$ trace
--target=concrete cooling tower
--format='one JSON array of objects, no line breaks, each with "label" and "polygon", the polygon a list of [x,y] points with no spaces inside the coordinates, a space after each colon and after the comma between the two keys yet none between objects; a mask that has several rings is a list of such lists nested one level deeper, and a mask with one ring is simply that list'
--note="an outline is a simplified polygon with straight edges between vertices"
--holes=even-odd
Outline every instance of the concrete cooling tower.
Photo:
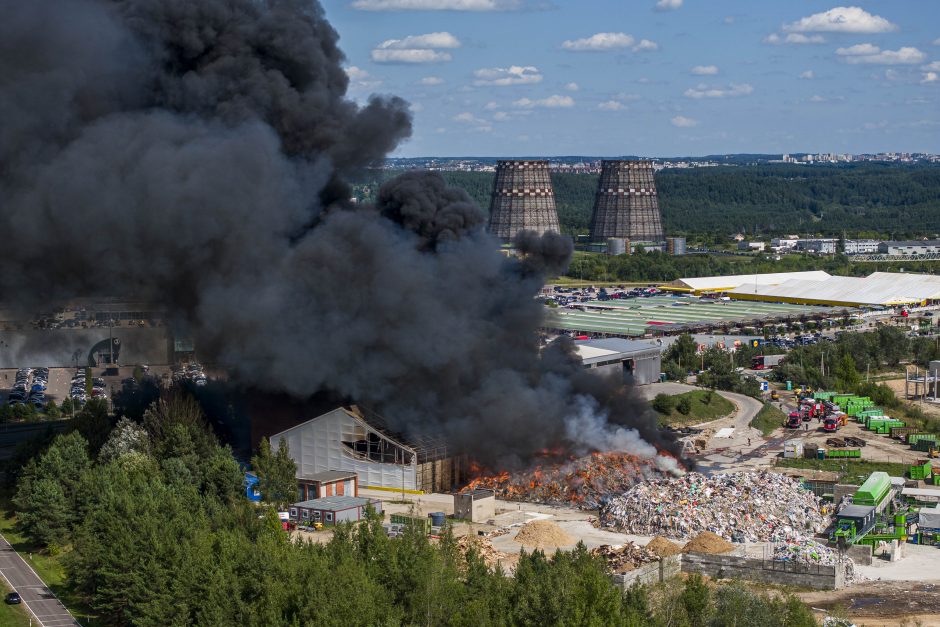
[{"label": "concrete cooling tower", "polygon": [[664,237],[657,193],[654,180],[652,163],[648,161],[604,160],[596,194],[591,224],[591,240],[595,242],[605,241],[609,238],[627,238],[635,242],[662,242]]},{"label": "concrete cooling tower", "polygon": [[497,162],[496,175],[491,200],[488,230],[491,234],[504,240],[510,240],[520,231],[531,230],[541,234],[547,232],[560,232],[548,161],[537,160],[532,161],[502,160]]}]

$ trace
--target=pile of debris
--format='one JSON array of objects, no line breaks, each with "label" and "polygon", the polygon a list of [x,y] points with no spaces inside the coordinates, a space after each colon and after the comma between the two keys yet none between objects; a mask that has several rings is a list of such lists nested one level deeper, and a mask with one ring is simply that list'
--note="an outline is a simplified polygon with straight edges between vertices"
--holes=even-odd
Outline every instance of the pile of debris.
[{"label": "pile of debris", "polygon": [[621,496],[610,499],[600,511],[599,526],[623,532],[645,535],[660,534],[675,538],[689,538],[703,531],[710,531],[728,540],[737,541],[779,541],[807,532],[811,534],[825,529],[827,521],[821,512],[820,500],[794,480],[779,474],[766,472],[740,472],[707,477],[698,473],[689,473],[679,478],[661,478],[635,485]]},{"label": "pile of debris", "polygon": [[682,552],[682,547],[662,537],[658,536],[652,539],[646,546],[645,548],[661,558],[676,555]]},{"label": "pile of debris", "polygon": [[811,539],[805,538],[795,538],[774,546],[773,561],[785,561],[817,565],[834,566],[839,560],[838,554],[830,548]]},{"label": "pile of debris", "polygon": [[708,531],[704,531],[685,544],[681,550],[682,553],[690,553],[721,554],[728,553],[734,550],[735,546],[720,536]]},{"label": "pile of debris", "polygon": [[481,477],[474,480],[464,488],[463,492],[484,489],[494,490],[498,499],[533,502],[554,505],[573,505],[587,509],[596,509],[612,494],[619,494],[641,482],[662,475],[654,460],[623,453],[595,453],[588,456],[553,465],[512,473],[504,472],[498,475]]},{"label": "pile of debris", "polygon": [[646,548],[641,547],[632,542],[626,544],[614,546],[610,545],[603,545],[590,551],[591,555],[602,558],[605,562],[610,572],[614,574],[621,574],[631,571],[640,566],[647,563],[658,561],[659,556]]},{"label": "pile of debris", "polygon": [[501,561],[506,559],[509,555],[495,549],[489,539],[479,536],[466,535],[457,539],[457,547],[464,559],[472,548],[483,560],[487,567],[491,568],[495,568]]},{"label": "pile of debris", "polygon": [[575,539],[570,536],[556,524],[552,522],[544,520],[535,520],[522,526],[516,536],[515,541],[525,546],[537,548],[569,546],[575,544]]}]

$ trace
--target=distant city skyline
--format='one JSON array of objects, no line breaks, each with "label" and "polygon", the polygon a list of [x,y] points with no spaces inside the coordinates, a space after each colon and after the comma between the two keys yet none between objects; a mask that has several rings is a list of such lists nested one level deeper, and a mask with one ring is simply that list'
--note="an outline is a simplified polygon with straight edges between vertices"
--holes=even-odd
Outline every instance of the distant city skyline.
[{"label": "distant city skyline", "polygon": [[725,0],[350,0],[322,0],[327,15],[341,36],[352,98],[364,103],[372,93],[399,95],[413,104],[414,134],[393,156],[642,155],[929,152],[940,151],[940,2],[922,0],[839,3]]}]

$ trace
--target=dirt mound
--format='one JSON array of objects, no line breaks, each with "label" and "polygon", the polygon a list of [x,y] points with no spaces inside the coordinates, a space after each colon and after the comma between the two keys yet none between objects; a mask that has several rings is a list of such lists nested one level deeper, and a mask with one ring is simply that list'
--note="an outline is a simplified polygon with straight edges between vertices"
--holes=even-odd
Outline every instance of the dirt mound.
[{"label": "dirt mound", "polygon": [[495,549],[489,539],[476,536],[462,536],[457,541],[457,547],[464,559],[472,548],[483,560],[486,565],[491,568],[495,567],[499,562],[507,558],[506,554]]},{"label": "dirt mound", "polygon": [[647,544],[645,548],[660,557],[666,557],[678,554],[683,552],[682,547],[660,536],[657,536]]},{"label": "dirt mound", "polygon": [[563,546],[568,546],[574,544],[575,540],[553,522],[541,520],[525,523],[515,537],[516,541],[525,546],[535,547],[540,548],[548,546],[554,547]]},{"label": "dirt mound", "polygon": [[719,554],[727,553],[734,550],[735,546],[714,533],[707,531],[703,531],[687,543],[682,549],[682,553],[688,553],[692,552],[696,553]]}]

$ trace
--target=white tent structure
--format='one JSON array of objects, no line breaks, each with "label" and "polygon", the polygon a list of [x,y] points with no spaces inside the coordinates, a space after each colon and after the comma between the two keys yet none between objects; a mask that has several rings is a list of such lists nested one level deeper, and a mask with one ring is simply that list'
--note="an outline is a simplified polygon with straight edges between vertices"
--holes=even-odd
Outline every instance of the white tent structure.
[{"label": "white tent structure", "polygon": [[864,278],[835,276],[819,279],[794,278],[775,285],[750,285],[746,283],[726,293],[735,299],[843,306],[883,306],[918,305],[940,300],[940,276],[919,274],[876,272]]},{"label": "white tent structure", "polygon": [[807,280],[824,280],[832,276],[823,271],[806,271],[802,272],[774,273],[687,278],[678,279],[662,287],[666,289],[697,294],[708,292],[726,292],[730,290],[758,287],[775,286],[794,279]]}]

